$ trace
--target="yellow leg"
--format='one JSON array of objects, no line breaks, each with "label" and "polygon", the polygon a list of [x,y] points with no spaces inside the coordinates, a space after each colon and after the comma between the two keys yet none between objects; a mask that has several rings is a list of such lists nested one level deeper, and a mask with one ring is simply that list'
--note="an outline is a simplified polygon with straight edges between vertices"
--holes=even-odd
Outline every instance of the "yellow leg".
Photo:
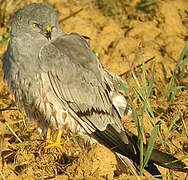
[{"label": "yellow leg", "polygon": [[51,137],[51,131],[48,127],[46,138],[46,142],[49,144],[43,148],[46,150],[52,147],[57,147],[63,154],[64,152],[64,151],[61,145],[61,139],[62,131],[58,131],[58,133],[55,141],[51,140],[50,135]]},{"label": "yellow leg", "polygon": [[46,136],[46,140],[45,141],[49,143],[51,143],[52,142],[51,137],[51,129],[49,127],[47,130]]}]

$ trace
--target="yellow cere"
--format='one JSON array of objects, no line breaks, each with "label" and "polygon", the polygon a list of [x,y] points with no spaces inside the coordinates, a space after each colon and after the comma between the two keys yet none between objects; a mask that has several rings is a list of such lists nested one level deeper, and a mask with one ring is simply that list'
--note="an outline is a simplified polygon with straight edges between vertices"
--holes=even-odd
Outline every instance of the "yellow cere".
[{"label": "yellow cere", "polygon": [[48,24],[45,28],[47,32],[50,32],[51,30],[51,28]]}]

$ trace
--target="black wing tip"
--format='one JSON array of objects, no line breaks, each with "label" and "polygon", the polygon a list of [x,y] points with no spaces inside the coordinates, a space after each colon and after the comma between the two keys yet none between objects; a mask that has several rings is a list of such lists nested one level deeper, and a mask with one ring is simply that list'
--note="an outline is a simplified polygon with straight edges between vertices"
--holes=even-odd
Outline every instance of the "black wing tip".
[{"label": "black wing tip", "polygon": [[[136,163],[140,164],[139,163],[140,158],[139,157],[139,151],[136,147],[137,147],[137,137],[131,133],[125,132],[123,131],[120,133],[115,130],[111,124],[107,124],[105,131],[96,130],[96,131],[92,133],[92,135],[97,141],[113,151],[118,153],[131,159]],[[159,151],[155,149],[153,149],[150,159],[147,165],[144,169],[154,176],[155,175],[160,176],[161,174],[159,170],[155,164],[175,171],[183,172],[187,173],[188,169],[183,161],[179,160],[175,157],[171,155],[164,152]],[[123,137],[123,136],[127,136],[127,137],[129,141],[128,143],[124,142]],[[136,148],[137,152],[135,153],[133,146],[134,147]]]},{"label": "black wing tip", "polygon": [[150,157],[150,160],[154,163],[165,168],[166,168],[176,171],[184,172],[188,172],[188,169],[185,163],[172,155],[165,152],[160,151],[155,149],[154,148]]},{"label": "black wing tip", "polygon": [[188,168],[185,163],[177,159],[177,161],[175,162],[170,162],[166,164],[161,164],[163,167],[168,168],[172,170],[182,172],[186,172],[184,173],[188,172]]},{"label": "black wing tip", "polygon": [[183,173],[188,173],[188,168],[186,167],[184,168],[175,168],[174,171],[185,172]]}]

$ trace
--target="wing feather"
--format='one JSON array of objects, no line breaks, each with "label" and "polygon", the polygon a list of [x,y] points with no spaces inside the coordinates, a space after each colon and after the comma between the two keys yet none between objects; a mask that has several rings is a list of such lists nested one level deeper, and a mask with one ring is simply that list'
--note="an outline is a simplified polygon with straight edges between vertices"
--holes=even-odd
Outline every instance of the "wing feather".
[{"label": "wing feather", "polygon": [[63,102],[63,106],[67,106],[67,109],[71,111],[74,117],[78,116],[85,124],[91,124],[88,126],[93,126],[93,129],[104,130],[108,124],[114,124],[119,132],[123,129],[118,113],[114,109],[113,105],[110,98],[110,91],[103,75],[103,68],[98,59],[88,47],[87,42],[81,37],[76,34],[69,34],[71,35],[62,36],[53,41],[53,42],[46,45],[42,48],[39,55],[41,63],[40,64],[40,68],[47,73],[48,73],[52,88],[57,97]]}]

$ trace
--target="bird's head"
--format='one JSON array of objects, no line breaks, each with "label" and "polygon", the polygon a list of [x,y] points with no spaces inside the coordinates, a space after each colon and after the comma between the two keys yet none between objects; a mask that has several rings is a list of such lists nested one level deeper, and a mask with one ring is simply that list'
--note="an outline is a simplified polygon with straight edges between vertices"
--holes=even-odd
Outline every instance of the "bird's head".
[{"label": "bird's head", "polygon": [[59,31],[58,20],[57,14],[52,7],[49,6],[45,4],[37,3],[33,3],[31,4],[26,6],[16,12],[12,18],[11,23],[11,35],[16,36],[21,36],[25,33],[31,36],[32,37],[39,38],[47,38],[45,39],[50,40],[52,39],[55,32]]}]

